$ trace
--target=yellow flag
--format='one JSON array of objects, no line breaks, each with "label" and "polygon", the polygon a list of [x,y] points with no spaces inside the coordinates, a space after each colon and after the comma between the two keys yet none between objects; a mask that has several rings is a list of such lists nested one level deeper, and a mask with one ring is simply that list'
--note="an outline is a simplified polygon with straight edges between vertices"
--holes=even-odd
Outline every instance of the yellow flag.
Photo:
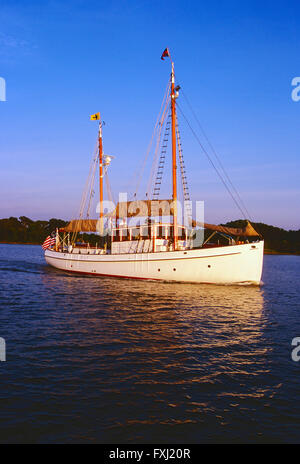
[{"label": "yellow flag", "polygon": [[100,118],[100,113],[99,112],[90,116],[90,120],[99,120]]}]

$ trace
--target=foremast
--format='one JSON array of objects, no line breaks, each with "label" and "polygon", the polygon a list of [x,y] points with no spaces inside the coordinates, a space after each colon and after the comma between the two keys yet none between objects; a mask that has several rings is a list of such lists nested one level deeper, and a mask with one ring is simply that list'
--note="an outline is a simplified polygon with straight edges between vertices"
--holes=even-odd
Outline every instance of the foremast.
[{"label": "foremast", "polygon": [[99,122],[98,137],[98,148],[99,170],[99,190],[100,210],[99,214],[100,230],[100,235],[103,235],[104,226],[103,221],[104,217],[103,210],[103,172],[104,174],[103,165],[103,152],[102,129],[102,123],[101,119],[100,112],[99,112],[90,116],[90,120],[98,120]]},{"label": "foremast", "polygon": [[100,211],[99,215],[100,223],[100,234],[103,235],[103,151],[102,130],[102,124],[100,116],[99,117],[99,127],[98,138],[99,160],[99,187]]}]

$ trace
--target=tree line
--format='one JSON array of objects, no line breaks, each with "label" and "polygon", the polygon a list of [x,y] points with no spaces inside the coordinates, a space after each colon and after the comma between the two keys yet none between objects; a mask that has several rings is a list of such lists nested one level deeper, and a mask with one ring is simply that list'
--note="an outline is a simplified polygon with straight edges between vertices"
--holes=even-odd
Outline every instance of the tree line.
[{"label": "tree line", "polygon": [[[296,254],[300,254],[300,230],[287,230],[262,223],[251,222],[256,231],[262,236],[265,242],[265,250],[270,252],[287,253]],[[243,227],[246,225],[246,221],[242,220],[238,220],[229,222],[225,225],[235,227]]]},{"label": "tree line", "polygon": [[[42,244],[46,237],[57,228],[66,226],[68,222],[60,219],[53,218],[48,221],[39,220],[35,221],[25,216],[18,217],[20,218],[12,217],[4,219],[0,219],[0,242],[8,243],[33,244]],[[283,253],[296,253],[300,254],[300,230],[287,230],[262,223],[252,223],[257,232],[261,234],[265,241],[265,247],[267,251]],[[93,244],[97,243],[100,247],[102,240],[98,235],[94,234],[82,234],[77,238]],[[242,220],[228,222],[224,225],[235,227],[244,227],[246,222]]]}]

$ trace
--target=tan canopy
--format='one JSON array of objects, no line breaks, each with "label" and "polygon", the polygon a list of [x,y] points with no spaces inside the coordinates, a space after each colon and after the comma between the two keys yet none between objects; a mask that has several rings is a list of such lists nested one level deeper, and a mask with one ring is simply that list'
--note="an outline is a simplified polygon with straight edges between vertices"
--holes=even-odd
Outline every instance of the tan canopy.
[{"label": "tan canopy", "polygon": [[165,216],[169,216],[173,214],[173,199],[166,199],[164,200],[137,200],[125,202],[119,202],[116,207],[114,211],[105,215],[107,217],[127,218],[134,217],[148,217]]},{"label": "tan canopy", "polygon": [[258,236],[260,235],[253,227],[249,221],[247,221],[247,225],[243,228],[234,228],[220,225],[216,225],[205,223],[201,223],[194,220],[192,220],[191,223],[192,227],[197,227],[195,226],[203,227],[207,229],[223,233],[230,235],[241,236]]},{"label": "tan canopy", "polygon": [[59,229],[59,231],[68,232],[96,232],[100,230],[99,219],[78,219],[76,220],[71,220],[69,224],[68,225],[64,227]]},{"label": "tan canopy", "polygon": [[[258,236],[260,235],[253,227],[248,220],[246,227],[242,228],[235,228],[219,225],[198,222],[193,220],[190,223],[192,227],[197,227],[195,226],[203,227],[207,229],[223,233],[230,235],[239,236]],[[79,219],[77,220],[72,220],[68,225],[64,227],[59,229],[59,231],[64,232],[99,232],[100,228],[100,219]]]},{"label": "tan canopy", "polygon": [[[113,211],[104,215],[104,217],[117,218],[145,217],[168,216],[173,215],[173,200],[169,199],[164,200],[140,200],[125,202],[119,202]],[[100,230],[100,219],[76,219],[71,221],[68,225],[59,230],[63,232],[96,232]]]},{"label": "tan canopy", "polygon": [[[170,216],[174,214],[173,200],[169,199],[163,200],[139,200],[124,202],[119,202],[113,211],[104,215],[107,219],[108,217],[117,219],[121,218],[144,217],[153,217]],[[229,235],[242,236],[258,236],[260,235],[247,220],[247,225],[243,228],[236,228],[219,225],[198,222],[194,220],[190,220],[190,224],[193,228],[197,226],[218,232],[224,233]],[[100,219],[76,219],[71,221],[68,225],[60,229],[60,231],[67,232],[100,232]]]}]

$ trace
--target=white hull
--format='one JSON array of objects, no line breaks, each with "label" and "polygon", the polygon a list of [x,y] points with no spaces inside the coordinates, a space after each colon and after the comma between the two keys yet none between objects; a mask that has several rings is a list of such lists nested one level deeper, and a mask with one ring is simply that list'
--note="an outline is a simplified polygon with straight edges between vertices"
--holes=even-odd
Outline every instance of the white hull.
[{"label": "white hull", "polygon": [[87,274],[128,278],[183,282],[224,284],[252,284],[259,285],[261,281],[263,259],[264,241],[254,243],[181,251],[175,251],[148,253],[108,254],[100,255],[83,253],[81,254],[57,252],[49,249],[45,251],[45,259],[48,264],[64,271]]}]

